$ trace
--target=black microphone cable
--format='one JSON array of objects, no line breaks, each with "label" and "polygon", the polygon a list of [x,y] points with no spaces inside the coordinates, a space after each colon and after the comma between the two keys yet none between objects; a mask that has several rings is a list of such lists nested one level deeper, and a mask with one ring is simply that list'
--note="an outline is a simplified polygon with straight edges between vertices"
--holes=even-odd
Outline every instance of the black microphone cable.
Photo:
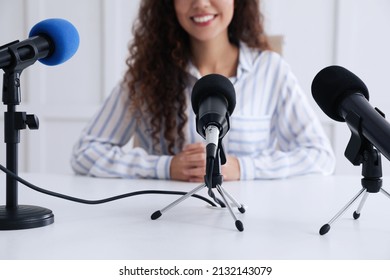
[{"label": "black microphone cable", "polygon": [[[213,186],[213,179],[214,171],[213,173],[215,158],[211,157],[208,157],[206,160],[206,172],[205,179],[206,185],[208,189],[208,194],[216,203],[220,205],[221,208],[225,208],[226,206],[224,202],[218,198],[216,196],[213,191],[213,188],[216,186]],[[219,188],[218,191],[219,192],[220,192]]]},{"label": "black microphone cable", "polygon": [[[102,199],[96,200],[87,200],[74,197],[58,193],[41,188],[25,180],[0,164],[0,170],[27,187],[38,192],[55,197],[75,202],[85,204],[92,205],[101,204],[121,199],[133,196],[147,194],[159,194],[180,195],[185,195],[187,192],[175,191],[149,190],[137,191],[133,192]],[[208,199],[202,196],[193,193],[192,197],[197,198],[204,201],[208,203],[213,207],[217,207],[217,205]]]}]

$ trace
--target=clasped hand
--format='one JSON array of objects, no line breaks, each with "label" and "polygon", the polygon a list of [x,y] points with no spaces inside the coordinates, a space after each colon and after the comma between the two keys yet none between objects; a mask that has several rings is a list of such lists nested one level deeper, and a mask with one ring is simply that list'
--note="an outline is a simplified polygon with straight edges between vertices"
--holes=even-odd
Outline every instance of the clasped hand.
[{"label": "clasped hand", "polygon": [[[181,152],[174,156],[171,162],[170,169],[170,175],[172,180],[176,180],[192,182],[203,182],[205,173],[206,164],[206,160],[205,143],[195,143],[186,145]],[[227,155],[227,163],[221,166],[221,172],[223,176],[224,180],[231,181],[240,179],[240,167],[237,158],[232,156]]]}]

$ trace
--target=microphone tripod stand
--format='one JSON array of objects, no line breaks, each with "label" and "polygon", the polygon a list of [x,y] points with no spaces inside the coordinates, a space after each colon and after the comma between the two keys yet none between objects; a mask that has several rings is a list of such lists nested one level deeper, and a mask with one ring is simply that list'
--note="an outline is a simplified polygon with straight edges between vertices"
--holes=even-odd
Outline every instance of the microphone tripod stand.
[{"label": "microphone tripod stand", "polygon": [[[191,196],[195,194],[203,188],[207,186],[209,196],[211,197],[223,208],[227,207],[229,211],[235,222],[236,228],[241,232],[244,230],[243,223],[238,219],[234,213],[228,200],[235,205],[238,209],[240,213],[244,213],[245,209],[243,205],[236,201],[222,186],[223,177],[221,173],[221,164],[226,164],[226,158],[221,141],[220,140],[218,145],[216,157],[213,166],[207,165],[206,168],[205,182],[187,193],[164,208],[155,212],[151,215],[151,219],[155,220],[162,216],[162,214],[180,203]],[[216,197],[214,193],[213,189],[216,189],[222,198],[223,202]]]},{"label": "microphone tripod stand", "polygon": [[361,134],[361,118],[353,112],[347,115],[348,120],[347,122],[352,133],[351,138],[345,152],[345,155],[352,164],[357,166],[362,164],[362,174],[363,178],[361,180],[362,189],[327,223],[322,226],[319,231],[320,235],[326,234],[330,229],[332,224],[353,205],[352,204],[362,196],[361,200],[356,211],[354,211],[353,216],[355,220],[359,218],[363,207],[369,194],[372,193],[376,193],[380,192],[389,198],[390,198],[390,194],[382,188],[382,172],[381,155],[379,151],[375,149],[373,145]]},{"label": "microphone tripod stand", "polygon": [[[16,174],[18,173],[18,145],[20,142],[20,130],[25,129],[27,125],[31,129],[39,129],[39,119],[34,115],[16,111],[16,105],[19,105],[21,101],[20,80],[20,75],[25,68],[31,65],[37,60],[37,56],[21,61],[17,53],[16,46],[8,47],[14,54],[17,60],[15,64],[9,68],[4,69],[2,99],[3,103],[7,106],[7,110],[4,114],[4,140],[6,144],[6,168]],[[6,174],[6,206],[0,206],[0,230],[9,230],[26,229],[40,227],[54,223],[54,216],[51,210],[39,206],[23,205],[18,205],[18,191],[17,180]]]}]

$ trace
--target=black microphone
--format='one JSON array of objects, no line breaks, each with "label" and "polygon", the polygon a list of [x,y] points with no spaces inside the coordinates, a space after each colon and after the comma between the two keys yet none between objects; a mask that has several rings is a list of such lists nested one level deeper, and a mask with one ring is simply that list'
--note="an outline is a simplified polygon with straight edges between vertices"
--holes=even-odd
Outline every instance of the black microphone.
[{"label": "black microphone", "polygon": [[20,42],[18,40],[0,47],[0,68],[2,69],[13,68],[19,64],[26,64],[31,65],[37,60],[44,64],[52,66],[60,64],[72,57],[77,50],[79,45],[79,35],[76,29],[71,23],[66,20],[57,18],[53,18],[44,20],[34,25],[29,34],[29,38]]},{"label": "black microphone", "polygon": [[368,89],[361,79],[348,70],[340,66],[329,66],[320,71],[313,80],[311,88],[313,97],[324,113],[334,120],[342,122],[346,121],[349,124],[353,125],[348,117],[349,115],[354,114],[358,116],[360,120],[360,127],[362,135],[382,153],[390,160],[390,124],[384,118],[383,114],[377,108],[373,108],[368,101],[369,97]]},{"label": "black microphone", "polygon": [[210,157],[215,158],[218,146],[219,139],[222,139],[226,134],[230,128],[229,118],[234,110],[236,102],[235,91],[234,87],[228,78],[218,74],[210,74],[203,77],[196,82],[193,88],[191,97],[192,107],[196,115],[196,127],[197,131],[202,137],[206,139],[206,158]]}]

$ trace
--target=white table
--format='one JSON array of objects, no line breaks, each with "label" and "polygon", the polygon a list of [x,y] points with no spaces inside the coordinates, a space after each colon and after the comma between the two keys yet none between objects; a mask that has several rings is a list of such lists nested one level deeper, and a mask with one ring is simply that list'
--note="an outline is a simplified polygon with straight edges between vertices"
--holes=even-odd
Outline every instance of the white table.
[{"label": "white table", "polygon": [[[352,219],[352,212],[357,208],[357,203],[333,225],[328,234],[321,236],[318,232],[320,227],[331,219],[361,188],[359,176],[328,176],[312,175],[281,180],[269,180],[234,182],[224,182],[223,187],[239,201],[248,206],[244,215],[233,209],[246,228],[242,232],[237,231],[230,213],[225,209],[213,209],[204,202],[191,197],[165,213],[157,220],[149,219],[152,213],[166,206],[179,197],[168,195],[145,195],[132,197],[102,205],[84,205],[40,194],[19,184],[19,203],[41,206],[51,209],[55,216],[55,222],[49,226],[24,230],[0,231],[0,259],[6,260],[27,259],[45,260],[50,259],[62,260],[77,259],[138,259],[150,260],[155,259],[221,259],[266,259],[270,260],[289,259],[390,259],[390,199],[380,193],[370,194],[358,220]],[[134,191],[151,189],[188,191],[200,184],[152,180],[101,179],[68,175],[38,174],[24,174],[24,178],[39,186],[58,192],[87,199],[98,199]],[[0,205],[5,205],[5,177],[0,175]],[[390,179],[384,178],[384,189],[390,191]],[[206,188],[197,193],[207,197]]]}]

